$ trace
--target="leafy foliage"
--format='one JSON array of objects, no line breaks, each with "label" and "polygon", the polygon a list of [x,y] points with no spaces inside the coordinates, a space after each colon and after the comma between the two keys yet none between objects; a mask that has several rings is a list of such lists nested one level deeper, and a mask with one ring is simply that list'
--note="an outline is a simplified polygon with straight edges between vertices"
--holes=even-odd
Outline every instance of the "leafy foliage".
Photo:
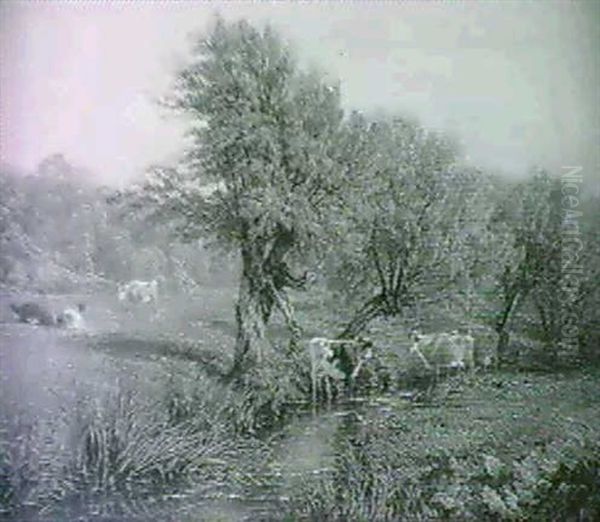
[{"label": "leafy foliage", "polygon": [[348,189],[344,193],[344,205],[334,225],[332,237],[337,240],[330,254],[339,262],[333,267],[332,284],[346,295],[346,299],[361,303],[360,309],[348,325],[344,334],[353,335],[361,331],[374,317],[402,315],[406,307],[414,307],[419,299],[445,296],[458,278],[469,252],[469,240],[476,235],[479,226],[477,213],[483,191],[483,178],[479,173],[460,166],[454,145],[441,135],[429,132],[413,123],[398,119],[371,123],[357,114],[349,121],[346,132],[345,164]]},{"label": "leafy foliage", "polygon": [[[200,283],[220,282],[224,271],[229,276],[235,263],[233,259],[213,258],[202,246],[181,244],[174,240],[171,228],[162,223],[149,226],[139,213],[107,202],[114,200],[114,191],[105,187],[97,187],[89,184],[80,171],[64,161],[53,159],[51,169],[39,167],[33,175],[27,176],[4,169],[0,172],[1,193],[0,198],[0,284],[9,289],[24,291],[78,292],[83,288],[102,289],[113,285],[115,281],[125,281],[136,278],[151,279],[160,274],[167,275],[172,289],[188,289]],[[149,211],[153,207],[147,203],[144,208]],[[129,219],[135,215],[140,219]]]},{"label": "leafy foliage", "polygon": [[[343,115],[339,105],[339,89],[325,84],[316,72],[299,72],[289,48],[270,27],[259,32],[244,21],[229,25],[218,19],[210,35],[196,46],[192,61],[178,76],[172,102],[172,106],[192,116],[190,133],[194,144],[187,154],[186,173],[160,171],[150,191],[162,198],[158,206],[176,214],[180,232],[186,239],[209,233],[223,246],[238,251],[242,265],[240,291],[236,312],[238,335],[235,366],[239,370],[247,353],[258,350],[258,360],[265,328],[275,307],[285,316],[294,340],[300,334],[285,289],[302,286],[303,278],[293,274],[292,263],[301,261],[306,254],[319,227],[317,219],[328,197],[339,188],[336,140]],[[200,183],[213,182],[218,189],[208,198],[201,194]]]}]

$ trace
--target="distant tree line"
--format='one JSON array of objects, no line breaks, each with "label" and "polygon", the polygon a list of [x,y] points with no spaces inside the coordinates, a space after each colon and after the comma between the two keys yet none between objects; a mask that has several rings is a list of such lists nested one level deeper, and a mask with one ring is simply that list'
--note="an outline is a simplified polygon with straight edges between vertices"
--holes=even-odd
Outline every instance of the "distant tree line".
[{"label": "distant tree line", "polygon": [[34,173],[28,175],[3,167],[0,171],[0,284],[5,291],[30,292],[65,292],[72,293],[112,289],[115,283],[132,279],[151,279],[163,274],[174,289],[192,289],[194,284],[209,284],[214,279],[229,277],[233,262],[223,273],[223,259],[213,259],[210,253],[199,244],[187,245],[172,241],[172,235],[167,227],[151,227],[139,220],[125,218],[120,209],[109,203],[115,191],[107,187],[99,187],[89,183],[89,173],[73,167],[59,153],[42,161]]}]

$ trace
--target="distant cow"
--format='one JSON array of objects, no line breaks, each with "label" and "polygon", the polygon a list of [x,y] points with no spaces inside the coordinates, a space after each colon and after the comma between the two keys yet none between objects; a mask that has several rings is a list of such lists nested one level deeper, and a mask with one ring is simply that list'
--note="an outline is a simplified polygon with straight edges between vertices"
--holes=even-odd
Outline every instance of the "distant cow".
[{"label": "distant cow", "polygon": [[134,280],[119,286],[118,291],[118,299],[123,302],[140,303],[156,303],[158,299],[158,283],[156,279],[149,281],[144,281]]},{"label": "distant cow", "polygon": [[427,369],[436,371],[436,373],[443,368],[454,368],[461,369],[474,367],[474,341],[472,335],[462,335],[455,331],[451,333],[439,333],[424,335],[415,332],[413,336],[414,342],[410,350],[410,352],[418,357],[423,363]]},{"label": "distant cow", "polygon": [[19,305],[14,303],[10,303],[10,307],[14,313],[19,322],[30,324],[48,326],[52,326],[55,324],[55,320],[51,313],[39,304],[31,302],[27,302]]},{"label": "distant cow", "polygon": [[86,309],[86,305],[82,303],[79,303],[76,308],[67,308],[62,312],[57,315],[56,320],[56,325],[63,328],[72,329],[82,329],[84,326],[83,314]]}]

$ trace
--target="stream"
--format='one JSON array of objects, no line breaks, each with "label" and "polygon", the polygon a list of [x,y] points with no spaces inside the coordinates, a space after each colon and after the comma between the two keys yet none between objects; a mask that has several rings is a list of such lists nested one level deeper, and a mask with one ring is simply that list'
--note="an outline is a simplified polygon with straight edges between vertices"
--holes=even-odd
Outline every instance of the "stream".
[{"label": "stream", "polygon": [[[361,412],[370,406],[356,402],[323,409],[317,413],[309,412],[299,413],[282,429],[264,441],[269,458],[260,462],[243,461],[242,469],[253,469],[242,488],[224,483],[200,484],[194,487],[140,499],[85,499],[63,503],[49,515],[35,511],[28,520],[157,520],[157,516],[162,520],[251,520],[278,519],[291,493],[301,484],[331,470],[335,454],[335,442],[349,433],[362,421]],[[114,356],[94,349],[100,330],[109,330],[117,324],[110,318],[94,322],[88,330],[80,332],[16,323],[5,315],[0,326],[0,415],[6,423],[51,419],[61,413],[74,411],[82,397],[99,399],[117,391],[121,387],[138,389],[149,395],[159,393],[160,380],[153,377],[162,371],[159,358]],[[240,452],[240,459],[249,459],[253,452]]]}]

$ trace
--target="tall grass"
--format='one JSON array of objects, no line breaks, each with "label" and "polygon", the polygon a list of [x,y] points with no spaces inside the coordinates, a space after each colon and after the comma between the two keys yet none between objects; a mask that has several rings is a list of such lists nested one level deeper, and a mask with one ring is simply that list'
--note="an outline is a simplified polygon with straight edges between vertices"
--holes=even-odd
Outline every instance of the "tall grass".
[{"label": "tall grass", "polygon": [[77,451],[72,450],[71,475],[93,490],[107,491],[134,483],[156,485],[170,484],[186,477],[215,462],[225,449],[227,439],[223,437],[224,429],[218,422],[202,426],[188,422],[173,424],[162,408],[138,402],[132,392],[120,392],[91,410],[85,409],[77,415],[70,446]]},{"label": "tall grass", "polygon": [[[130,390],[120,389],[96,399],[80,397],[73,412],[64,411],[52,418],[27,420],[23,417],[3,420],[0,433],[0,497],[3,513],[15,515],[29,511],[50,510],[61,502],[80,496],[107,496],[126,493],[132,496],[156,493],[195,482],[224,481],[231,471],[231,463],[238,451],[226,415],[227,409],[217,396],[211,383],[203,383],[196,388],[193,411],[181,416],[182,396],[185,404],[190,398],[185,391],[178,390],[179,404],[172,389],[165,388],[165,395],[151,401]],[[198,387],[202,387],[210,393],[202,393]]]}]

